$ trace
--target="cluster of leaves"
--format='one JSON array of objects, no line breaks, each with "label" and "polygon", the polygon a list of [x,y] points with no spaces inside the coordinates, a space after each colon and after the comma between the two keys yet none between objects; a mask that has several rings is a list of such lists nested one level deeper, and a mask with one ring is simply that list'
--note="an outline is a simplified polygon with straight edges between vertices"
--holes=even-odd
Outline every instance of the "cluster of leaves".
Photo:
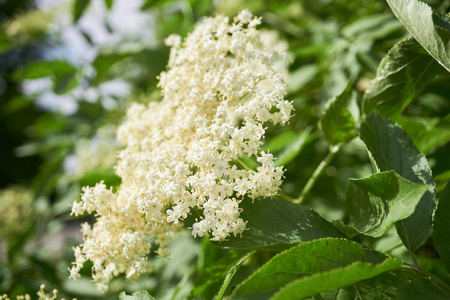
[{"label": "cluster of leaves", "polygon": [[[72,259],[70,244],[55,269],[53,261],[35,252],[25,252],[26,245],[53,230],[78,222],[67,218],[67,204],[77,198],[82,185],[92,185],[106,178],[108,186],[121,184],[112,169],[101,173],[96,170],[69,182],[61,180],[64,160],[74,151],[73,140],[92,135],[102,124],[119,123],[128,100],[117,99],[120,104],[116,110],[107,110],[98,103],[81,102],[79,111],[69,118],[56,113],[34,111],[31,100],[18,93],[5,102],[3,112],[19,132],[26,126],[33,137],[23,137],[19,142],[26,142],[16,153],[35,159],[37,166],[32,176],[15,182],[33,186],[36,206],[47,212],[43,220],[35,221],[35,226],[7,244],[7,260],[0,265],[0,287],[11,294],[30,293],[44,281],[65,295],[80,298],[115,298],[121,290],[120,299],[299,299],[307,298],[320,299],[448,299],[450,295],[450,187],[446,187],[450,174],[450,101],[450,20],[447,16],[450,1],[428,1],[435,9],[417,0],[312,1],[229,1],[221,6],[219,1],[192,0],[188,1],[144,1],[141,9],[154,13],[159,20],[157,30],[161,39],[174,31],[185,36],[201,16],[217,13],[233,15],[247,6],[257,15],[263,15],[264,27],[276,31],[287,41],[293,60],[290,70],[289,98],[294,101],[296,112],[288,127],[267,129],[265,148],[278,156],[276,164],[286,166],[285,180],[278,198],[243,202],[242,218],[249,222],[242,238],[233,238],[221,243],[211,243],[208,238],[193,240],[188,236],[179,237],[172,243],[170,260],[155,262],[156,270],[136,283],[127,283],[121,278],[112,282],[110,294],[101,295],[92,290],[87,266],[83,277],[77,282],[67,281],[66,269]],[[135,52],[116,50],[100,51],[92,64],[96,75],[87,79],[89,86],[96,86],[112,78],[127,77],[126,68],[138,64],[145,67],[145,75],[132,79],[138,93],[157,93],[155,77],[164,67],[168,49],[159,44],[154,48],[145,48]],[[12,82],[43,77],[52,77],[54,93],[67,94],[85,78],[83,70],[65,61],[46,61],[38,60],[5,72]],[[73,21],[79,22],[92,0],[75,0],[73,4]],[[15,118],[27,112],[32,123],[15,124]],[[0,49],[7,52],[15,46],[1,36]],[[105,0],[106,6],[111,10],[115,1]],[[244,156],[243,160],[250,168],[255,164]]]}]

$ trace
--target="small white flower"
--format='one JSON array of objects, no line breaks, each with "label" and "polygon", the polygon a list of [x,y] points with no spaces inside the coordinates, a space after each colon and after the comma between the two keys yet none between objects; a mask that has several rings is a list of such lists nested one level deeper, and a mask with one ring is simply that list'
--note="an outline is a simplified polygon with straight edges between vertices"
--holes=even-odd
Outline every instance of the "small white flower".
[{"label": "small white flower", "polygon": [[200,236],[198,237],[203,237],[205,233],[205,232],[202,228],[201,224],[197,223],[194,223],[193,228],[191,234],[195,237]]},{"label": "small white flower", "polygon": [[255,27],[261,24],[261,18],[253,18],[253,19],[248,25],[248,27]]},{"label": "small white flower", "polygon": [[167,217],[167,221],[171,223],[177,224],[179,220],[179,216],[180,217],[177,213],[172,210],[171,211],[170,209],[166,211]]},{"label": "small white flower", "polygon": [[246,194],[248,187],[248,181],[245,177],[243,180],[238,178],[237,180],[236,178],[236,184],[233,190],[237,192],[239,196],[244,195]]},{"label": "small white flower", "polygon": [[268,166],[273,166],[274,164],[273,159],[274,161],[274,158],[272,154],[268,153],[266,154],[263,150],[261,153],[261,157],[259,157],[258,156],[257,161],[263,165]]},{"label": "small white flower", "polygon": [[171,46],[175,48],[178,48],[181,44],[181,37],[179,35],[173,34],[166,38],[165,43],[167,46]]},{"label": "small white flower", "polygon": [[229,234],[229,228],[228,224],[224,223],[217,223],[215,227],[216,227],[213,231],[212,233],[213,237],[211,240],[216,241],[220,241],[218,242],[224,241]]},{"label": "small white flower", "polygon": [[246,24],[252,21],[252,14],[246,9],[242,10],[236,18],[236,19],[244,24]]}]

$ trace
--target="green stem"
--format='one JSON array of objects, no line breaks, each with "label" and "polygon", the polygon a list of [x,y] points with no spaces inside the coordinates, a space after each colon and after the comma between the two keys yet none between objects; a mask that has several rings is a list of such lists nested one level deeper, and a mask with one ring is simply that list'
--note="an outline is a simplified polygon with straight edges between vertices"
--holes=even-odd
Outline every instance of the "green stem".
[{"label": "green stem", "polygon": [[415,265],[419,268],[421,268],[416,258],[414,251],[410,251],[411,256],[414,264]]},{"label": "green stem", "polygon": [[250,168],[243,162],[238,158],[236,160],[243,168],[244,166],[244,169],[248,171],[252,169]]},{"label": "green stem", "polygon": [[446,283],[437,277],[426,270],[422,268],[418,265],[415,266],[407,264],[402,265],[402,269],[404,269],[414,273],[425,277],[428,278],[440,287],[445,290],[449,292],[450,292],[450,286]]},{"label": "green stem", "polygon": [[291,202],[295,202],[296,200],[296,199],[280,191],[277,196],[283,200]]},{"label": "green stem", "polygon": [[348,143],[356,137],[358,136],[357,131],[350,136],[346,139],[340,143],[331,147],[329,152],[327,156],[323,159],[307,182],[302,191],[299,197],[293,202],[297,204],[301,204],[303,202],[318,179],[318,178],[325,168],[329,165],[332,160],[340,150],[342,146]]},{"label": "green stem", "polygon": [[316,182],[319,176],[323,171],[329,164],[339,151],[342,145],[343,144],[339,144],[334,146],[330,148],[330,150],[328,154],[321,162],[315,170],[304,187],[298,199],[295,200],[294,203],[299,204],[303,203],[303,202]]},{"label": "green stem", "polygon": [[248,253],[240,259],[239,260],[234,266],[232,266],[225,277],[224,281],[218,293],[215,297],[214,299],[217,300],[222,300],[222,299],[227,288],[231,280],[243,262],[256,252],[255,250]]}]

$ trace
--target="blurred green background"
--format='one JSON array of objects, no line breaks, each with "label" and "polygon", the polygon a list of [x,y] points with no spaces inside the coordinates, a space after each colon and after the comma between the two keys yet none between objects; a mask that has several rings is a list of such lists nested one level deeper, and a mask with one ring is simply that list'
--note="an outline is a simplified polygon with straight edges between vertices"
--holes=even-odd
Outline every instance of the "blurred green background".
[{"label": "blurred green background", "polygon": [[[248,0],[179,0],[79,0],[75,1],[39,0],[0,0],[0,158],[0,293],[7,293],[11,296],[28,293],[34,296],[43,282],[49,291],[56,287],[61,295],[81,299],[116,298],[120,291],[147,290],[158,299],[183,299],[188,296],[199,270],[223,256],[226,251],[217,249],[206,239],[192,239],[188,233],[173,241],[171,260],[156,262],[155,272],[142,277],[136,282],[128,282],[119,277],[113,281],[108,295],[99,293],[89,281],[89,265],[85,269],[84,276],[76,282],[68,279],[68,268],[73,258],[72,247],[81,242],[79,224],[93,219],[71,217],[69,204],[80,197],[81,187],[104,180],[107,185],[118,186],[121,180],[114,173],[116,154],[122,148],[115,140],[115,129],[123,120],[126,109],[131,102],[146,103],[160,98],[156,77],[165,67],[169,52],[163,41],[171,32],[186,36],[203,16],[222,14],[232,17],[245,8],[263,19],[264,38],[287,49],[292,58],[290,65],[281,65],[289,83],[289,99],[293,101],[296,111],[289,125],[282,128],[269,128],[266,135],[267,147],[287,164],[283,193],[295,197],[328,150],[328,146],[316,129],[321,110],[327,99],[340,93],[350,81],[356,89],[351,106],[352,113],[357,116],[361,95],[375,76],[377,65],[390,48],[408,34],[383,0]],[[429,159],[439,192],[450,176],[450,101],[450,84],[429,85],[406,110],[400,121],[412,128],[409,133],[418,147]],[[355,140],[335,159],[315,186],[307,203],[328,219],[345,219],[344,200],[349,178],[367,176],[372,170],[362,142]],[[450,12],[450,1],[425,1],[442,13]],[[401,244],[394,238],[388,245],[394,250]],[[426,245],[418,250],[433,258],[435,253],[428,253]],[[310,132],[303,143],[302,132]]]}]

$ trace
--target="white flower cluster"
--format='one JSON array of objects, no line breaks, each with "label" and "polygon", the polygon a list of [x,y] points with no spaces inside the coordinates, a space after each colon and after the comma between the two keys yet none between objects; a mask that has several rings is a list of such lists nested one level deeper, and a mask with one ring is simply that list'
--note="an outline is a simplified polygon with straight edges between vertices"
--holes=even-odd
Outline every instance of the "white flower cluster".
[{"label": "white flower cluster", "polygon": [[[54,300],[58,299],[58,290],[54,289],[51,294],[46,292],[45,289],[45,284],[41,284],[39,292],[38,290],[37,295],[39,300]],[[30,300],[33,298],[28,294],[24,294],[26,295],[18,295],[16,296],[16,300]],[[11,298],[6,294],[0,294],[0,300],[11,300]],[[60,298],[61,300],[65,300],[65,298]],[[76,300],[76,298],[73,298],[73,300]]]},{"label": "white flower cluster", "polygon": [[[24,231],[28,230],[32,223],[38,216],[33,207],[33,202],[34,196],[31,191],[23,187],[13,185],[0,190],[0,234],[3,242],[7,242],[12,237],[24,232]],[[0,248],[0,257],[4,254]]]},{"label": "white flower cluster", "polygon": [[[123,179],[120,188],[115,194],[102,183],[92,188],[86,187],[80,203],[74,203],[72,212],[76,215],[96,212],[97,222],[92,228],[87,223],[83,227],[84,244],[75,249],[76,260],[70,274],[75,278],[86,260],[93,261],[93,277],[101,289],[106,289],[107,282],[119,273],[126,273],[127,277],[134,276],[149,270],[150,265],[147,259],[152,241],[159,245],[158,254],[165,255],[168,241],[180,224],[194,208],[203,215],[197,219],[192,228],[193,236],[203,236],[210,233],[213,241],[223,241],[231,235],[238,236],[244,232],[247,223],[240,216],[239,202],[276,195],[282,182],[283,167],[275,167],[273,155],[260,150],[265,131],[264,124],[268,122],[282,125],[289,121],[293,107],[291,102],[284,100],[286,85],[281,75],[273,69],[273,62],[281,58],[286,58],[286,54],[269,47],[265,47],[255,26],[261,23],[245,9],[236,17],[231,25],[226,17],[205,18],[183,42],[179,36],[170,36],[166,42],[172,47],[167,71],[160,74],[160,85],[163,97],[162,102],[151,102],[148,107],[137,104],[132,105],[127,114],[127,121],[118,129],[118,140],[127,147],[119,154],[119,161],[116,172]],[[254,156],[261,165],[254,171],[242,166],[239,159],[240,155]]]}]

